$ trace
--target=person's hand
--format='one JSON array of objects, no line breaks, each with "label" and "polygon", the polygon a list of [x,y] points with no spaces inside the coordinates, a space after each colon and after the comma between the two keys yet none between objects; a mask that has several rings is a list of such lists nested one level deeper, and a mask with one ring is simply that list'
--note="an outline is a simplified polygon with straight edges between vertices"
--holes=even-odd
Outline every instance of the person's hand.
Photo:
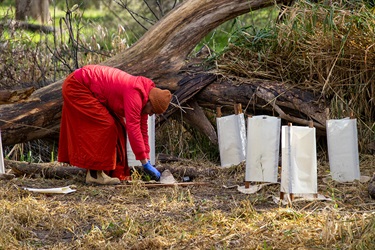
[{"label": "person's hand", "polygon": [[144,170],[147,174],[151,176],[151,178],[157,181],[159,181],[161,175],[160,173],[156,168],[151,165],[150,161],[148,161],[148,162],[142,165],[144,169]]}]

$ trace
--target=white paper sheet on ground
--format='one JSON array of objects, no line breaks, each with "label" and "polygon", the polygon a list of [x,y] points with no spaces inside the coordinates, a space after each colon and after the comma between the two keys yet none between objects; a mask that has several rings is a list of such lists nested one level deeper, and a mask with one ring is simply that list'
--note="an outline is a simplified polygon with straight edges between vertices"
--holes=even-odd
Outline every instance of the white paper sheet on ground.
[{"label": "white paper sheet on ground", "polygon": [[282,126],[282,160],[281,183],[280,191],[286,193],[294,193],[306,194],[310,193],[312,194],[317,193],[317,164],[316,145],[315,128],[296,126]]},{"label": "white paper sheet on ground", "polygon": [[177,182],[174,177],[170,171],[170,170],[166,169],[168,170],[164,170],[161,175],[160,179],[160,183],[165,184],[170,184],[177,183]]},{"label": "white paper sheet on ground", "polygon": [[244,115],[243,113],[236,115],[231,115],[223,117],[219,117],[216,119],[218,136],[219,147],[221,166],[224,167],[229,167],[240,163],[245,160],[246,150],[246,131]]},{"label": "white paper sheet on ground", "polygon": [[[361,175],[359,179],[360,184],[361,183],[365,183],[368,182],[373,178],[370,176]],[[325,183],[328,183],[333,180],[332,177],[333,176],[328,176],[330,177],[326,177],[321,180]],[[353,185],[353,182],[341,182],[337,181],[341,184],[348,185]]]},{"label": "white paper sheet on ground", "polygon": [[289,200],[288,201],[288,196],[285,196],[283,200],[280,199],[280,197],[273,196],[273,201],[277,204],[281,203],[280,202],[280,200],[283,205],[286,205],[292,202],[305,201],[315,201],[313,200],[322,201],[332,201],[332,199],[323,195],[319,194],[318,193],[316,198],[314,195],[315,194],[296,194],[294,197],[293,201]]},{"label": "white paper sheet on ground", "polygon": [[65,194],[77,191],[75,189],[71,189],[70,186],[65,186],[67,187],[51,188],[26,188],[26,187],[23,189],[33,192],[41,193],[58,194]]},{"label": "white paper sheet on ground", "polygon": [[245,181],[268,182],[276,183],[278,174],[279,145],[280,143],[280,132],[281,120],[276,117],[261,115],[263,116],[254,116],[248,118],[247,129],[247,145],[246,162]]},{"label": "white paper sheet on ground", "polygon": [[341,182],[349,182],[360,179],[359,159],[358,150],[357,128],[357,124],[356,119],[344,118],[346,119],[331,120],[327,120],[327,136],[328,152],[330,168],[331,175],[333,180]]},{"label": "white paper sheet on ground", "polygon": [[263,188],[264,187],[268,185],[276,184],[274,183],[261,183],[263,184],[250,185],[249,188],[245,188],[245,186],[238,186],[237,189],[239,192],[247,194],[252,194],[257,192]]},{"label": "white paper sheet on ground", "polygon": [[[155,165],[156,160],[155,159],[155,115],[153,115],[148,117],[148,133],[149,137],[150,155],[150,159],[151,165]],[[132,150],[127,136],[127,150],[128,166],[142,166],[141,162],[140,161],[135,159],[135,156]]]},{"label": "white paper sheet on ground", "polygon": [[2,143],[1,132],[1,128],[0,131],[0,174],[4,174],[5,172],[4,158],[3,153]]}]

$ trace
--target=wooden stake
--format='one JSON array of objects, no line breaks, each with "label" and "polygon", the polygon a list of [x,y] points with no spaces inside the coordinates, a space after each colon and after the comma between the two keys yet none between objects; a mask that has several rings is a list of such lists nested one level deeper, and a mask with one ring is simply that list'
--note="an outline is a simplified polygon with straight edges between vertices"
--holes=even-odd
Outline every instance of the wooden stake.
[{"label": "wooden stake", "polygon": [[240,103],[234,105],[234,110],[236,115],[241,114],[243,112],[242,109],[242,104]]},{"label": "wooden stake", "polygon": [[294,195],[295,194],[291,193],[289,195],[291,201],[294,201]]},{"label": "wooden stake", "polygon": [[350,116],[349,114],[350,119],[355,119],[354,114],[354,112],[352,111],[350,111]]},{"label": "wooden stake", "polygon": [[216,108],[216,113],[218,114],[216,114],[218,118],[222,117],[221,107],[220,106]]},{"label": "wooden stake", "polygon": [[283,200],[284,198],[284,192],[280,192],[280,200]]},{"label": "wooden stake", "polygon": [[289,194],[289,193],[280,192],[280,200],[284,200],[285,197],[287,197],[291,200],[289,201],[294,201],[294,194],[292,193]]},{"label": "wooden stake", "polygon": [[237,106],[239,114],[242,114],[243,112],[242,108],[242,104],[240,103],[238,103]]}]

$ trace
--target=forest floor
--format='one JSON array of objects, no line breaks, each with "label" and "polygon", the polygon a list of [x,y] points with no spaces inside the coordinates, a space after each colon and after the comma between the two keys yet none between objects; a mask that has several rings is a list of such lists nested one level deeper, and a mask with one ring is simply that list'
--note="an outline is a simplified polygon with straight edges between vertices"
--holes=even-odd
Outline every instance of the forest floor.
[{"label": "forest floor", "polygon": [[[192,168],[197,171],[192,182],[205,182],[207,185],[148,188],[141,182],[134,180],[132,185],[106,186],[86,185],[81,175],[68,179],[58,179],[30,178],[22,175],[10,180],[0,180],[0,249],[199,249],[375,249],[375,201],[367,194],[368,183],[357,181],[345,184],[331,181],[328,174],[329,167],[326,162],[319,162],[318,175],[318,192],[329,199],[322,201],[296,201],[286,205],[275,202],[274,198],[279,196],[280,188],[278,184],[265,186],[255,194],[244,194],[235,187],[244,185],[244,165],[239,165],[224,169],[205,162],[182,160],[177,162],[161,164],[166,168]],[[67,194],[42,194],[24,190],[23,187],[42,188],[64,187],[68,186],[77,191]],[[372,176],[375,164],[375,156],[362,155],[360,159],[361,176]],[[178,181],[182,176],[175,176]]]}]

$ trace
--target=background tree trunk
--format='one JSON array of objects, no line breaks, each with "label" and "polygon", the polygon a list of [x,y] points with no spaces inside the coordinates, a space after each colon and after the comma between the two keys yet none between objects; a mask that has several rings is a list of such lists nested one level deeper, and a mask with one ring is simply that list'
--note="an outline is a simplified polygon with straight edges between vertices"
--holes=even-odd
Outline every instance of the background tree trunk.
[{"label": "background tree trunk", "polygon": [[49,7],[49,0],[16,0],[16,19],[22,21],[29,19],[27,18],[32,18],[42,23],[42,24],[47,23],[48,23],[50,18]]}]

